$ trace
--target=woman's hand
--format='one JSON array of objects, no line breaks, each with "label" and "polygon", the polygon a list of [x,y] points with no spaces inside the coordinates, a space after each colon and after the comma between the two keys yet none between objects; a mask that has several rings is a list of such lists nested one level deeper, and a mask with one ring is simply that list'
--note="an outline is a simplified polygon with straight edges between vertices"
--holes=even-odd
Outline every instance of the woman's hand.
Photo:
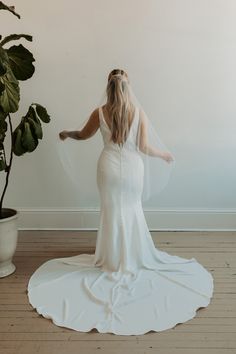
[{"label": "woman's hand", "polygon": [[66,140],[64,139],[68,138],[68,131],[64,130],[63,131],[59,133],[59,136],[61,140]]},{"label": "woman's hand", "polygon": [[161,157],[162,159],[169,163],[172,161],[174,161],[174,159],[172,155],[168,152],[162,152]]}]

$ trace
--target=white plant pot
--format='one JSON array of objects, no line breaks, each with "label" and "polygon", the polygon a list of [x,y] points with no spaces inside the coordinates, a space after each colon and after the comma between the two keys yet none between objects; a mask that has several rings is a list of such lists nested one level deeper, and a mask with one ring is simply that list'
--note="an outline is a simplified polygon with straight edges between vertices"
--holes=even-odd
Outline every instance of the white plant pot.
[{"label": "white plant pot", "polygon": [[0,278],[7,276],[13,273],[16,269],[15,265],[11,262],[14,255],[17,246],[18,232],[17,221],[19,214],[15,209],[3,208],[3,217],[0,221]]}]

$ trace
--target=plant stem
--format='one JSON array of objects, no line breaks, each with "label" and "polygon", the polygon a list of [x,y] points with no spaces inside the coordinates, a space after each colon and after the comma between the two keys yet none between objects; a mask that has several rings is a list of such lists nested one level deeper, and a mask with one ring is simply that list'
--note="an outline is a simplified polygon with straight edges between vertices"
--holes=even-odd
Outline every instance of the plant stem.
[{"label": "plant stem", "polygon": [[9,180],[9,177],[11,169],[13,156],[13,131],[11,119],[10,114],[8,114],[9,123],[10,127],[11,143],[11,147],[10,156],[9,165],[7,166],[6,179],[5,184],[1,198],[0,203],[0,220],[2,217],[2,209],[3,201],[7,188]]}]

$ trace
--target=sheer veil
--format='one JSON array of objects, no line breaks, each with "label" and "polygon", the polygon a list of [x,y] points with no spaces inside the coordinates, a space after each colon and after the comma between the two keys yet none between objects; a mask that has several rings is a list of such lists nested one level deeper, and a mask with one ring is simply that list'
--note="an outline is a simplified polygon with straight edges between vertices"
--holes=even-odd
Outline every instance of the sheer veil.
[{"label": "sheer veil", "polygon": [[[139,122],[137,131],[136,144],[133,148],[142,158],[144,165],[144,175],[142,199],[142,203],[145,204],[152,200],[164,190],[168,184],[174,168],[176,164],[176,160],[174,155],[167,147],[161,139],[154,124],[154,120],[150,119],[145,112],[145,110],[136,96],[129,82],[127,82],[129,89],[129,96],[134,106],[138,108],[139,118]],[[59,138],[59,131],[57,131],[56,144],[56,149],[63,168],[65,170],[70,182],[73,183],[74,190],[78,195],[83,192],[84,186],[94,182],[96,174],[97,161],[102,150],[103,146],[102,138],[94,140],[94,136],[88,139],[82,140],[77,140],[70,138],[65,139],[64,141]],[[151,151],[159,151],[171,154],[171,159],[168,161],[160,157],[145,153],[140,147],[142,134],[141,123],[141,111],[143,121],[146,127],[146,146],[151,147]],[[76,126],[69,126],[68,122],[64,130],[73,131],[80,131],[87,123],[90,117],[90,115]],[[93,205],[98,196],[98,190],[94,196],[93,187],[91,184],[90,194],[86,197]],[[107,95],[105,89],[97,106],[100,107],[106,104]],[[156,121],[160,122],[164,117],[157,117]],[[88,174],[89,170],[93,175]],[[98,131],[94,134],[97,135]]]}]

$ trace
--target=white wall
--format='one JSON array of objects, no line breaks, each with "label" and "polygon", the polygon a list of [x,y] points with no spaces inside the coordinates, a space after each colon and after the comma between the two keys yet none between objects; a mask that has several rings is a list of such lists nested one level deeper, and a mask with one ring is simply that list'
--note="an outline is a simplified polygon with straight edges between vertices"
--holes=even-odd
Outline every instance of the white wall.
[{"label": "white wall", "polygon": [[[1,34],[6,35],[13,32],[33,34],[34,42],[24,44],[33,51],[36,61],[36,72],[32,79],[21,84],[21,107],[19,113],[14,115],[16,125],[30,103],[36,101],[47,107],[52,119],[49,125],[44,124],[44,138],[36,151],[19,158],[14,156],[14,164],[4,205],[22,210],[21,227],[61,227],[58,214],[50,223],[42,218],[37,219],[39,209],[45,214],[53,210],[76,209],[87,211],[98,207],[99,203],[96,182],[95,167],[87,172],[91,182],[85,185],[79,199],[74,196],[73,190],[60,164],[55,148],[55,139],[58,129],[65,128],[83,121],[96,106],[105,88],[107,76],[111,69],[121,67],[127,71],[134,89],[148,114],[156,119],[155,123],[163,140],[175,155],[177,162],[176,168],[168,186],[148,208],[156,210],[169,210],[173,212],[183,212],[177,228],[206,227],[200,220],[195,226],[194,213],[185,225],[186,212],[194,210],[198,213],[216,213],[209,228],[214,228],[214,220],[219,220],[219,214],[224,219],[217,227],[236,228],[235,221],[236,192],[235,183],[236,172],[235,105],[236,79],[236,1],[232,0],[86,0],[62,0],[40,1],[16,0],[7,2],[10,6],[14,3],[22,18],[18,19],[9,13],[1,11]],[[90,141],[79,142],[84,150],[95,144],[102,148],[100,130]],[[225,224],[224,215],[231,211],[230,222]],[[81,161],[82,153],[78,160],[86,169],[86,161]],[[93,193],[97,193],[97,200],[90,199]],[[31,216],[34,211],[36,220],[34,225]],[[82,226],[89,227],[89,219]],[[167,217],[165,228],[171,222]]]}]

